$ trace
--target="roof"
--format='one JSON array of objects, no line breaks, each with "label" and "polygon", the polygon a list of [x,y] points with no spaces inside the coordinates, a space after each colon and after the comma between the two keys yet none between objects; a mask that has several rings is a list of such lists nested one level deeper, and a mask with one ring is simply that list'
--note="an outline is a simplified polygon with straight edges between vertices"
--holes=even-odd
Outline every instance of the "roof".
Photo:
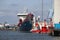
[{"label": "roof", "polygon": [[24,15],[24,16],[29,14],[27,13],[18,13],[17,16],[20,16]]}]

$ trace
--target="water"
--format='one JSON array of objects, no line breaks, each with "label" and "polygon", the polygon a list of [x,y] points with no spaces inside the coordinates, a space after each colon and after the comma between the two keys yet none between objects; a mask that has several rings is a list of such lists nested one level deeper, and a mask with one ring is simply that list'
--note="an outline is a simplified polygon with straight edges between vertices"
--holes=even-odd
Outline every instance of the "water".
[{"label": "water", "polygon": [[24,33],[16,31],[0,31],[0,40],[58,40],[56,39],[60,40],[60,37],[54,37],[47,35],[49,34],[44,34],[32,33]]}]

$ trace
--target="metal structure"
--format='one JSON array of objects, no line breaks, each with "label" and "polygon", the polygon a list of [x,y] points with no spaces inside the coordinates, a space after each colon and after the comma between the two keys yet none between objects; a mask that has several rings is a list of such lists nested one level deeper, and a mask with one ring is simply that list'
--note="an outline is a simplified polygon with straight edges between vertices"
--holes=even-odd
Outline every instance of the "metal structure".
[{"label": "metal structure", "polygon": [[56,36],[60,35],[60,0],[54,0],[54,14],[53,19],[54,27],[51,31],[51,34],[55,36]]}]

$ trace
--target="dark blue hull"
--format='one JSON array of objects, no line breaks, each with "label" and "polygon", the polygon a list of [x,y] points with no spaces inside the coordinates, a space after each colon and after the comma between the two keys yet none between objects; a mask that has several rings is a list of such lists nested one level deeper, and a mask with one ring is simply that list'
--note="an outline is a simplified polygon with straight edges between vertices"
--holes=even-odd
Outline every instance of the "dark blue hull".
[{"label": "dark blue hull", "polygon": [[23,23],[20,27],[20,31],[30,31],[32,28],[32,23],[29,21],[27,21]]}]

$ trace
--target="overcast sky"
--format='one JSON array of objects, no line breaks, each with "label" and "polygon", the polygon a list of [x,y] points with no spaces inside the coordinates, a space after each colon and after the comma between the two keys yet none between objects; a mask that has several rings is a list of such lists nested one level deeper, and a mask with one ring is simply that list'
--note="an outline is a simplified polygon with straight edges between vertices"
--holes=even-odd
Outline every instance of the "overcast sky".
[{"label": "overcast sky", "polygon": [[[10,24],[17,24],[18,20],[17,13],[25,11],[24,10],[24,8],[28,8],[29,13],[30,12],[34,12],[35,16],[41,16],[42,14],[42,0],[0,0],[0,23],[4,23],[6,21]],[[48,12],[50,8],[53,8],[53,0],[43,0],[43,15],[44,13],[43,17],[46,18],[47,18]]]}]

